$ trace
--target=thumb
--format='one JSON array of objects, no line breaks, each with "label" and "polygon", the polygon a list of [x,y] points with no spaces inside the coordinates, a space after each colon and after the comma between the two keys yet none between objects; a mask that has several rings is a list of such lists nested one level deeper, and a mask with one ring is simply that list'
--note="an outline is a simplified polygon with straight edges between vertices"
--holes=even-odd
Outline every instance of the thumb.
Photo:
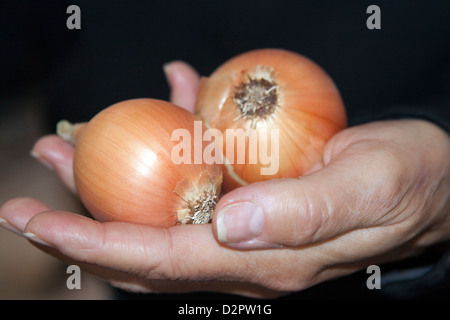
[{"label": "thumb", "polygon": [[[348,231],[363,227],[368,227],[393,218],[389,215],[396,205],[399,198],[392,196],[391,191],[398,188],[388,168],[384,170],[379,165],[378,170],[370,170],[362,159],[347,159],[325,167],[308,175],[297,178],[278,179],[251,184],[234,190],[225,195],[218,203],[213,221],[215,235],[219,242],[234,248],[245,249],[257,249],[300,246],[326,240]],[[392,179],[385,179],[390,175]]]},{"label": "thumb", "polygon": [[320,230],[327,219],[328,213],[323,210],[331,210],[324,205],[326,200],[322,203],[320,194],[316,194],[315,187],[305,185],[304,179],[282,179],[256,183],[237,189],[227,194],[218,204],[213,224],[217,239],[222,243],[234,248],[245,249],[259,249],[289,246],[297,246],[315,241]]}]

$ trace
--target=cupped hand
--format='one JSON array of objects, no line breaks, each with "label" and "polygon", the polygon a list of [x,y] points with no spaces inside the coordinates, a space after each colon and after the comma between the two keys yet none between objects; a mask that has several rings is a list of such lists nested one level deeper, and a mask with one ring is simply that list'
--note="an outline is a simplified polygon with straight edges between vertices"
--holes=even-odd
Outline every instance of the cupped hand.
[{"label": "cupped hand", "polygon": [[[2,224],[31,240],[38,247],[69,262],[74,263],[124,289],[141,292],[215,291],[262,297],[268,297],[288,292],[301,290],[323,281],[353,272],[367,266],[403,258],[421,252],[430,245],[450,239],[450,138],[437,126],[423,120],[399,120],[372,123],[349,128],[336,135],[326,146],[322,162],[303,177],[275,180],[252,184],[227,193],[219,202],[211,225],[184,225],[164,229],[118,222],[103,223],[72,213],[54,210],[34,199],[14,199],[3,205],[0,210]],[[55,136],[48,136],[39,140],[33,148],[33,154],[41,161],[52,168],[65,184],[75,192],[71,165],[73,148]],[[166,74],[172,89],[171,101],[192,111],[198,86],[198,76],[192,68],[180,61],[165,66]]]}]

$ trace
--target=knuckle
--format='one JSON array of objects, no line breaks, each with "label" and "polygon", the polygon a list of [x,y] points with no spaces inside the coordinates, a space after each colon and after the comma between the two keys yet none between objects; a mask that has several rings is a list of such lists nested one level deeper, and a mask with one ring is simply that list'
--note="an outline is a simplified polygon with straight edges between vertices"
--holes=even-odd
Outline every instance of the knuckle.
[{"label": "knuckle", "polygon": [[168,240],[168,259],[164,260],[168,263],[161,268],[166,273],[166,277],[172,280],[184,279],[187,267],[185,262],[189,259],[185,259],[186,255],[189,255],[189,250],[187,250],[186,246],[183,246],[184,250],[182,252],[180,249],[179,241],[182,241],[184,239],[180,239],[168,229],[166,232]]},{"label": "knuckle", "polygon": [[[365,212],[367,213],[374,212],[373,219],[377,219],[379,223],[384,223],[390,221],[395,216],[394,214],[408,191],[410,183],[408,179],[407,168],[404,156],[397,146],[386,141],[381,148],[377,149],[375,153],[370,154],[372,161],[369,168],[367,168],[366,173],[360,177],[360,183],[362,187],[356,200],[354,210],[357,212]],[[374,223],[372,220],[365,223]]]},{"label": "knuckle", "polygon": [[[321,191],[313,192],[307,191],[302,188],[298,188],[301,193],[297,198],[297,205],[294,212],[290,215],[294,218],[294,223],[291,225],[293,229],[291,233],[292,235],[291,243],[305,243],[314,242],[318,240],[332,213],[332,201],[329,200],[329,196],[325,192],[319,193]],[[318,198],[317,194],[321,194]]]},{"label": "knuckle", "polygon": [[389,149],[383,151],[383,161],[379,161],[378,164],[377,176],[378,176],[376,187],[377,187],[374,193],[378,199],[383,200],[386,204],[391,205],[398,202],[397,195],[401,194],[405,184],[405,162],[397,153]]},{"label": "knuckle", "polygon": [[289,186],[286,190],[286,195],[278,194],[276,199],[285,199],[276,203],[276,210],[275,214],[265,215],[269,220],[267,232],[268,236],[281,246],[290,247],[295,247],[313,242],[320,238],[320,234],[330,218],[332,209],[332,202],[329,195],[325,194],[323,190],[315,190],[313,184],[305,184],[300,180],[296,180],[294,186]]}]

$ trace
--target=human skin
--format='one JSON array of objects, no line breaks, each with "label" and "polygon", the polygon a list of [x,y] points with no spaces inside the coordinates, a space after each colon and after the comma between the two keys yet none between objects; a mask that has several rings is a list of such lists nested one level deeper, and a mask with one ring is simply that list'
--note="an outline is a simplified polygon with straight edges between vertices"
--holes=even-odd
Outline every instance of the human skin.
[{"label": "human skin", "polygon": [[[35,199],[25,198],[11,199],[0,208],[0,219],[2,225],[29,239],[37,247],[72,264],[76,264],[121,288],[136,292],[171,292],[216,291],[256,297],[272,297],[307,288],[324,281],[354,272],[373,264],[381,264],[422,253],[432,245],[450,241],[450,137],[439,127],[424,120],[403,119],[374,122],[345,129],[332,138],[324,148],[323,161],[302,177],[267,181],[239,188],[223,196],[218,202],[212,224],[175,226],[170,228],[159,228],[120,222],[99,222],[79,214],[53,209]],[[66,186],[76,193],[72,170],[73,147],[54,135],[39,138],[31,152],[38,160],[51,167]],[[172,62],[164,67],[171,90],[171,101],[193,111],[199,78],[194,69],[182,62]],[[256,207],[254,216],[249,210]]]}]

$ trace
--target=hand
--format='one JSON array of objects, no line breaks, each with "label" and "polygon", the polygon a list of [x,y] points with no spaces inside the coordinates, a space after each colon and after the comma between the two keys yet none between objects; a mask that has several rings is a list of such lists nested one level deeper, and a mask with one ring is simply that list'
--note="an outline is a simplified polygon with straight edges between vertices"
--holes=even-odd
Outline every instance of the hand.
[{"label": "hand", "polygon": [[[127,290],[176,292],[202,290],[229,292],[244,295],[267,297],[285,292],[301,290],[328,279],[353,272],[374,263],[378,264],[418,253],[435,243],[448,240],[450,233],[450,139],[441,129],[430,123],[418,120],[404,120],[373,123],[347,129],[335,136],[326,146],[322,163],[317,165],[310,173],[297,179],[286,179],[257,183],[230,192],[219,201],[212,225],[192,225],[162,229],[124,223],[102,223],[69,212],[55,211],[34,199],[17,199],[9,201],[0,209],[0,217],[20,234],[24,234],[42,249],[77,264]],[[41,138],[34,148],[35,153],[52,166],[67,186],[74,188],[71,166],[72,149],[55,136]],[[199,77],[185,63],[171,64],[166,70],[172,89],[172,101],[192,109]],[[257,208],[254,215],[249,215],[255,204]]]}]

